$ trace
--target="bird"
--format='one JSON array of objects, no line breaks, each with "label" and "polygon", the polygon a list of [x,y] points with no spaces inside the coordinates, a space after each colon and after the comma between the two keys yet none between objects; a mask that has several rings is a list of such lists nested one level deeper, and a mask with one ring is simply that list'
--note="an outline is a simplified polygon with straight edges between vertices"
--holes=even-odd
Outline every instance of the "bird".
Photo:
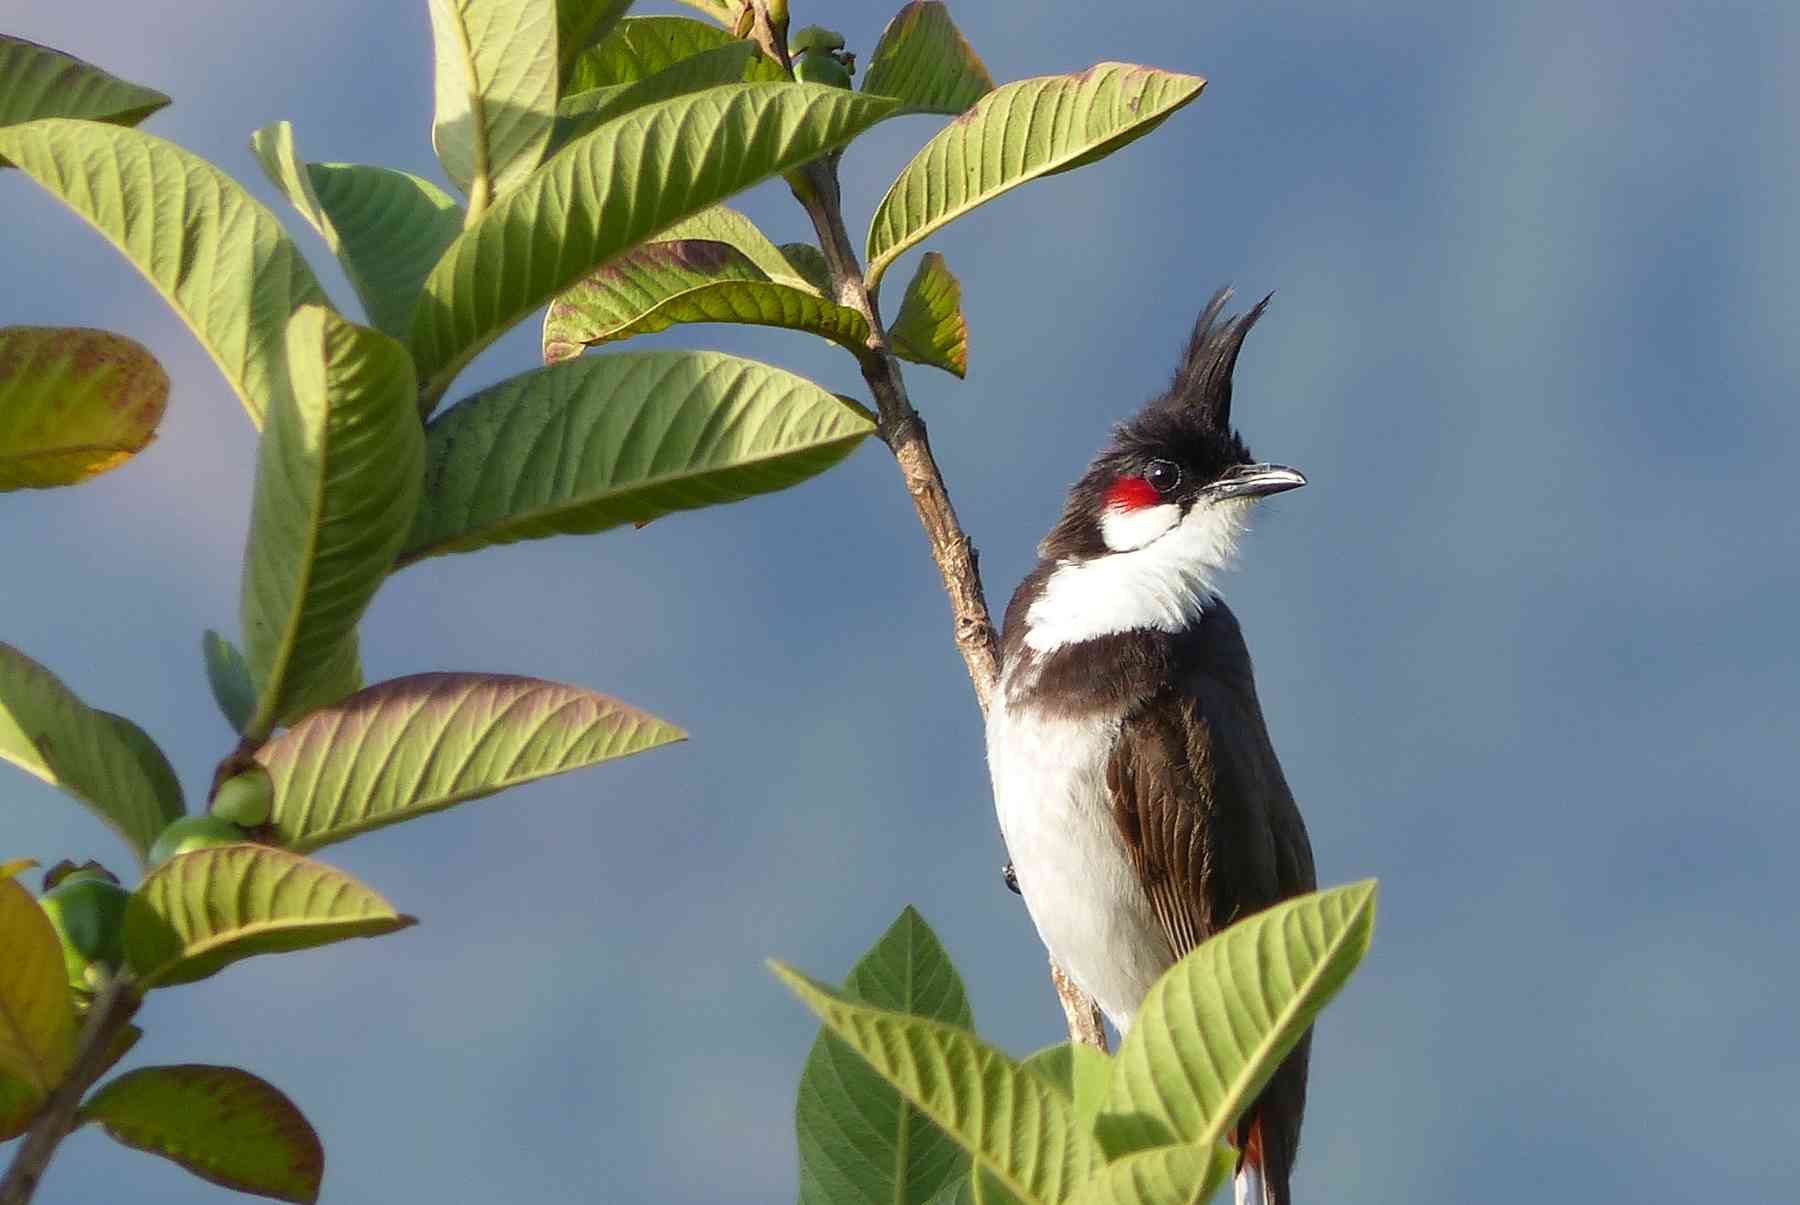
[{"label": "bird", "polygon": [[[1225,313],[1231,290],[1215,293],[1198,318],[1170,386],[1117,428],[1078,481],[1003,615],[999,677],[987,719],[987,746],[996,810],[1010,860],[1008,883],[1020,893],[1047,951],[1124,1036],[1149,987],[1182,955],[1238,919],[1317,886],[1311,843],[1267,730],[1240,624],[1217,588],[1259,499],[1307,484],[1303,473],[1284,465],[1255,461],[1232,424],[1232,377],[1245,339],[1271,298],[1234,317]],[[1290,1053],[1229,1135],[1239,1152],[1233,1184],[1239,1205],[1287,1205],[1305,1102],[1310,1033]]]}]

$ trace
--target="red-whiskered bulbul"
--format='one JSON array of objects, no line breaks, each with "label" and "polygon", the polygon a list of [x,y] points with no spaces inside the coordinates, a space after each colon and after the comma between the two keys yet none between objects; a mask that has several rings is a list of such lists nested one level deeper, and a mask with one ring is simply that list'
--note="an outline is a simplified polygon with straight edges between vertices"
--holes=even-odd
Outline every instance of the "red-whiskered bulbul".
[{"label": "red-whiskered bulbul", "polygon": [[[1051,956],[1124,1034],[1147,990],[1180,956],[1234,921],[1317,885],[1309,839],[1268,735],[1240,625],[1215,588],[1257,499],[1306,484],[1294,468],[1254,461],[1231,423],[1232,376],[1243,341],[1269,299],[1239,317],[1224,316],[1225,289],[1201,313],[1170,388],[1119,428],[1076,485],[1004,616],[1001,683],[991,704],[986,736],[997,809],[1015,883]],[[1290,1054],[1235,1128],[1239,1205],[1286,1205],[1304,1106],[1310,1034]]]}]

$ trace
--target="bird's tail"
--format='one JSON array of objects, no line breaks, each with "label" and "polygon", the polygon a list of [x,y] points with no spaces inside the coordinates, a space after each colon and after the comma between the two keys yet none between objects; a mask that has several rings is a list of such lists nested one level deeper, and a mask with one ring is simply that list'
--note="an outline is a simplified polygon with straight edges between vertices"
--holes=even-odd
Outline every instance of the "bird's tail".
[{"label": "bird's tail", "polygon": [[1262,1129],[1262,1120],[1259,1115],[1241,1131],[1240,1153],[1234,1177],[1235,1205],[1290,1205],[1288,1186],[1285,1175],[1278,1169],[1269,1174]]}]

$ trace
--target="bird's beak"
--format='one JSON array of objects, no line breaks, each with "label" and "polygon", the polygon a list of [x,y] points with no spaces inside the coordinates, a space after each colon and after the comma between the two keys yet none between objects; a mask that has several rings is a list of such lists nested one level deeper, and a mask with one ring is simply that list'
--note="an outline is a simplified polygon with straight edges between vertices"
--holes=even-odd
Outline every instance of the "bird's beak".
[{"label": "bird's beak", "polygon": [[1214,500],[1237,498],[1258,498],[1304,486],[1307,482],[1305,477],[1296,469],[1276,464],[1260,463],[1235,466],[1204,490],[1204,494]]}]

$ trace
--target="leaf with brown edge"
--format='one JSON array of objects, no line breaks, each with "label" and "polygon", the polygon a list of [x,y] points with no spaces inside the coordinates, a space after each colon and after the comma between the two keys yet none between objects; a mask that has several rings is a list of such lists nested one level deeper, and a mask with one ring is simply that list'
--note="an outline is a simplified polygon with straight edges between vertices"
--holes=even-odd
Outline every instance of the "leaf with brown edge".
[{"label": "leaf with brown edge", "polygon": [[0,880],[0,996],[0,1072],[17,1086],[0,1086],[0,1127],[25,1110],[27,1119],[66,1075],[75,1058],[76,1024],[69,994],[61,942],[47,915],[24,887],[9,877]]},{"label": "leaf with brown edge", "polygon": [[171,102],[169,97],[155,90],[125,81],[94,65],[59,50],[10,35],[0,34],[0,126],[46,117],[68,117],[132,126]]},{"label": "leaf with brown edge", "polygon": [[529,677],[466,673],[429,673],[382,682],[310,716],[264,745],[257,755],[270,774],[276,795],[270,822],[284,845],[305,851],[534,780],[596,764],[685,739],[682,730],[595,692]]},{"label": "leaf with brown edge", "polygon": [[947,6],[939,0],[915,0],[901,9],[884,31],[871,56],[861,87],[863,91],[900,99],[910,111],[955,115],[963,112],[996,87],[991,74],[950,18]]},{"label": "leaf with brown edge", "polygon": [[289,1202],[317,1201],[325,1161],[319,1137],[295,1104],[269,1082],[239,1068],[193,1064],[147,1067],[130,1071],[102,1087],[80,1108],[78,1124],[96,1123],[121,1144],[167,1158],[203,1179],[242,1192]]},{"label": "leaf with brown edge", "polygon": [[899,314],[887,332],[896,355],[913,362],[942,369],[961,379],[967,374],[968,326],[961,307],[961,284],[947,267],[941,253],[926,252],[906,290]]},{"label": "leaf with brown edge", "polygon": [[151,443],[169,397],[169,376],[146,347],[124,336],[92,328],[0,327],[0,491],[70,485],[115,468]]},{"label": "leaf with brown edge", "polygon": [[290,852],[251,843],[202,849],[170,858],[143,880],[128,902],[125,925],[125,955],[144,987],[168,986],[205,979],[230,963],[255,955],[303,949],[351,938],[383,935],[416,923],[414,918],[397,913],[385,899],[346,873]]},{"label": "leaf with brown edge", "polygon": [[599,268],[553,301],[546,311],[543,332],[543,357],[548,364],[578,356],[582,348],[611,343],[683,323],[718,322],[779,327],[818,335],[858,354],[864,348],[870,328],[860,312],[817,295],[811,288],[773,281],[734,246],[696,238],[645,244]]}]

